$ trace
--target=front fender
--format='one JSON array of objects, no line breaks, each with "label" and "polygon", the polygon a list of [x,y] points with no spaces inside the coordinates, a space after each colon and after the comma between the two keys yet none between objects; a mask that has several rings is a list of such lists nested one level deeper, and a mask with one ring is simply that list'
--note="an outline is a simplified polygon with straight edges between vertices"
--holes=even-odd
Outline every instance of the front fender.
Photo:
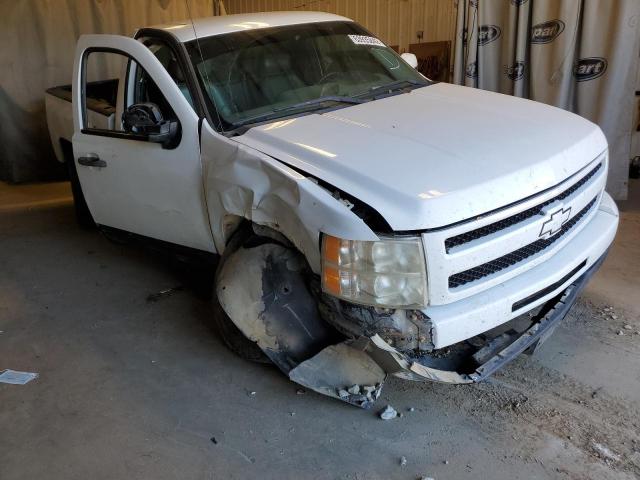
[{"label": "front fender", "polygon": [[308,178],[275,159],[223,136],[211,129],[207,122],[203,122],[201,143],[204,190],[211,227],[217,251],[222,254],[231,236],[245,219],[270,228],[283,234],[306,258],[314,273],[320,273],[320,232],[343,238],[357,240],[378,240],[377,234],[345,204],[335,198],[327,191]]}]

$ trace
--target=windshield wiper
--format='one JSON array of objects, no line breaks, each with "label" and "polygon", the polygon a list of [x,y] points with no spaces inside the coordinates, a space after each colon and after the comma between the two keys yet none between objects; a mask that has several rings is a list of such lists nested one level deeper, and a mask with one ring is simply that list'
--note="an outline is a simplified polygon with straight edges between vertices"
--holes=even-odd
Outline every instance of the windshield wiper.
[{"label": "windshield wiper", "polygon": [[374,96],[380,93],[389,93],[409,87],[427,86],[428,83],[415,80],[399,80],[390,83],[372,88],[364,92],[354,95],[354,98],[360,99],[365,98],[370,96]]},{"label": "windshield wiper", "polygon": [[244,120],[233,125],[234,129],[249,124],[269,120],[280,117],[286,112],[313,107],[313,108],[305,110],[308,111],[323,108],[323,105],[329,102],[352,104],[359,104],[364,103],[364,100],[356,98],[344,96],[325,96],[289,105],[279,107],[269,112],[244,119]]}]

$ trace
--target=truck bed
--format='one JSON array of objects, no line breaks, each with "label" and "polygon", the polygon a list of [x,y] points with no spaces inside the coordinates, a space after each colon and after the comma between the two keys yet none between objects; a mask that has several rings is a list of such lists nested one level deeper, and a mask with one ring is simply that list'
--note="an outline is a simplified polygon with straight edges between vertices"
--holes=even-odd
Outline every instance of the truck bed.
[{"label": "truck bed", "polygon": [[[64,85],[50,88],[46,90],[45,101],[48,127],[52,143],[57,159],[61,162],[66,161],[61,145],[65,142],[71,142],[73,134],[73,112],[71,107],[72,97],[72,85]],[[113,129],[114,127],[119,79],[114,79],[99,81],[87,83],[87,99],[88,123],[95,128]]]}]

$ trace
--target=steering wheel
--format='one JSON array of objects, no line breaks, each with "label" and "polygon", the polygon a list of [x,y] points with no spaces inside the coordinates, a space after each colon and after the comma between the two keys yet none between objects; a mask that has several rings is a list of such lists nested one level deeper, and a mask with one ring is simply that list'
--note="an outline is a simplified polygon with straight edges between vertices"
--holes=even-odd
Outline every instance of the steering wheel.
[{"label": "steering wheel", "polygon": [[331,71],[322,76],[317,83],[318,84],[322,84],[326,83],[329,79],[335,76],[338,76],[343,75],[343,72],[335,71]]}]

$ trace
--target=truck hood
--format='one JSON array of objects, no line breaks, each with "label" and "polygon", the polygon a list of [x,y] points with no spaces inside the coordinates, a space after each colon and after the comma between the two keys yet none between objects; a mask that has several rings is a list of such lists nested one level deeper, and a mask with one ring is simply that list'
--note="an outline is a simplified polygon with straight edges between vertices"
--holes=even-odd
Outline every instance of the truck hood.
[{"label": "truck hood", "polygon": [[313,114],[254,127],[236,140],[322,180],[355,197],[378,211],[395,231],[421,230],[440,227],[466,220],[531,196],[561,182],[588,164],[607,148],[606,138],[596,125],[574,114],[540,103],[485,91],[441,83],[394,96],[321,114]]}]

